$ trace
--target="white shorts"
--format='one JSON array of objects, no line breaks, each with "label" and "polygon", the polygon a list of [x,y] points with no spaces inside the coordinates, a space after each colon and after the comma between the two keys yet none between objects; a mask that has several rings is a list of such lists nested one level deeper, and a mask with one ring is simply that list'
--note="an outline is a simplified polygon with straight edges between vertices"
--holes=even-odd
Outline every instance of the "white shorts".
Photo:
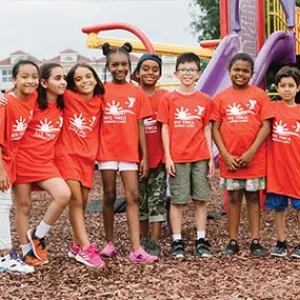
[{"label": "white shorts", "polygon": [[138,165],[137,163],[133,163],[120,161],[107,161],[105,162],[98,162],[98,166],[99,170],[116,170],[120,172],[125,171],[137,171],[138,169]]}]

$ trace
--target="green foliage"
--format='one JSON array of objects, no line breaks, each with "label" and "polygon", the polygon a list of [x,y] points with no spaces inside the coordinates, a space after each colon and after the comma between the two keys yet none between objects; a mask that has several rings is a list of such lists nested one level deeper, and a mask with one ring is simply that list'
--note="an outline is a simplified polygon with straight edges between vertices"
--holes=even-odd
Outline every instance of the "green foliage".
[{"label": "green foliage", "polygon": [[300,0],[296,0],[296,6],[300,7]]},{"label": "green foliage", "polygon": [[192,20],[191,25],[192,33],[197,37],[198,41],[203,40],[213,39],[217,39],[220,37],[219,14],[219,0],[193,0],[193,3],[190,4],[190,10],[193,21]]}]

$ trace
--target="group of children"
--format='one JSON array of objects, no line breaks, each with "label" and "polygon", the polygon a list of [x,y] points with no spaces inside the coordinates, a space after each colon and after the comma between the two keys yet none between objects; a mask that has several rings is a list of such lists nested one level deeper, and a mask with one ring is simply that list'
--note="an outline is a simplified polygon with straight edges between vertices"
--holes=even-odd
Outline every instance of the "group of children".
[{"label": "group of children", "polygon": [[[163,70],[160,56],[145,53],[139,60],[136,68],[132,74],[129,54],[133,48],[126,42],[122,47],[113,49],[107,44],[103,44],[103,53],[106,57],[106,69],[112,76],[111,82],[102,83],[94,69],[86,63],[76,64],[65,77],[62,67],[58,64],[44,64],[40,68],[31,61],[23,60],[16,63],[12,72],[14,89],[1,97],[0,121],[0,270],[16,273],[26,274],[34,271],[34,265],[48,263],[45,237],[67,206],[73,235],[68,254],[70,258],[92,267],[105,267],[104,258],[116,256],[118,250],[114,238],[114,202],[116,198],[116,178],[119,170],[124,188],[128,226],[131,248],[129,258],[132,263],[150,263],[158,260],[160,253],[159,240],[162,224],[166,219],[166,178],[168,174],[171,195],[170,220],[172,231],[172,257],[183,257],[185,253],[185,244],[181,236],[183,206],[191,199],[194,203],[197,234],[195,244],[195,253],[201,257],[211,257],[211,247],[206,237],[207,204],[210,200],[210,187],[209,180],[215,173],[212,139],[217,146],[220,154],[219,161],[222,187],[228,191],[228,230],[230,241],[223,251],[224,255],[235,255],[239,249],[237,240],[242,198],[246,197],[252,241],[249,248],[254,256],[263,256],[267,253],[260,243],[260,205],[264,190],[268,191],[265,206],[275,210],[275,221],[278,240],[271,254],[275,256],[287,256],[284,223],[288,197],[299,213],[300,205],[300,180],[297,175],[297,148],[300,135],[300,119],[295,97],[300,87],[300,72],[292,67],[283,67],[276,76],[275,83],[282,101],[272,103],[264,91],[248,84],[253,73],[254,63],[249,55],[240,53],[233,57],[229,64],[229,70],[232,86],[220,93],[212,100],[207,95],[196,90],[195,83],[200,77],[200,58],[193,53],[183,53],[177,59],[175,73],[180,82],[179,88],[171,92],[155,88]],[[106,244],[100,252],[96,243],[90,243],[85,224],[85,211],[94,176],[95,160],[101,172],[103,189],[103,218]],[[35,229],[30,229],[29,220],[32,203],[30,193],[36,189],[46,190],[53,199],[41,221]],[[12,248],[9,217],[13,191],[16,210],[16,228],[22,251],[21,259]],[[291,256],[300,258],[300,247],[296,247]],[[128,75],[138,82],[139,86],[127,81]]]}]

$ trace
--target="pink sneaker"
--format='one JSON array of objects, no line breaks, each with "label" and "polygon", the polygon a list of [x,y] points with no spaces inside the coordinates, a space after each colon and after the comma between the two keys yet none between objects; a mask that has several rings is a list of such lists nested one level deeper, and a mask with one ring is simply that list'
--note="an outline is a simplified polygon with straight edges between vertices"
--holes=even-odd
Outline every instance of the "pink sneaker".
[{"label": "pink sneaker", "polygon": [[71,258],[75,258],[76,256],[80,251],[80,246],[79,244],[75,244],[72,242],[71,241],[69,248],[68,257]]},{"label": "pink sneaker", "polygon": [[149,254],[141,247],[140,248],[133,252],[131,250],[129,258],[132,263],[150,263],[158,261],[160,259],[156,256],[153,256]]},{"label": "pink sneaker", "polygon": [[106,258],[110,258],[116,255],[117,253],[117,249],[113,243],[112,241],[111,241],[107,243],[104,248],[100,253],[101,256]]},{"label": "pink sneaker", "polygon": [[95,243],[93,243],[89,245],[86,250],[81,249],[75,257],[76,260],[88,266],[93,267],[104,267],[105,265],[104,261],[102,260],[98,251],[97,246]]}]

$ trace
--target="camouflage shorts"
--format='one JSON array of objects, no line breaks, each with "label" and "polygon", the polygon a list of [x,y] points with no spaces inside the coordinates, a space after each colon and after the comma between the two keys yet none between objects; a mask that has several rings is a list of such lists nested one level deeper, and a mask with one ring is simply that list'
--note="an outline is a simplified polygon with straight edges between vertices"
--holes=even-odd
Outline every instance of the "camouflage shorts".
[{"label": "camouflage shorts", "polygon": [[166,220],[166,210],[165,206],[166,202],[166,174],[164,165],[160,164],[157,168],[149,169],[149,173],[147,178],[142,180],[139,182],[140,196],[140,221],[148,220],[151,222],[162,222]]},{"label": "camouflage shorts", "polygon": [[226,190],[231,191],[244,190],[250,192],[254,192],[266,188],[266,182],[265,177],[249,179],[226,179],[221,177],[220,180],[220,187],[223,189],[228,189]]}]

